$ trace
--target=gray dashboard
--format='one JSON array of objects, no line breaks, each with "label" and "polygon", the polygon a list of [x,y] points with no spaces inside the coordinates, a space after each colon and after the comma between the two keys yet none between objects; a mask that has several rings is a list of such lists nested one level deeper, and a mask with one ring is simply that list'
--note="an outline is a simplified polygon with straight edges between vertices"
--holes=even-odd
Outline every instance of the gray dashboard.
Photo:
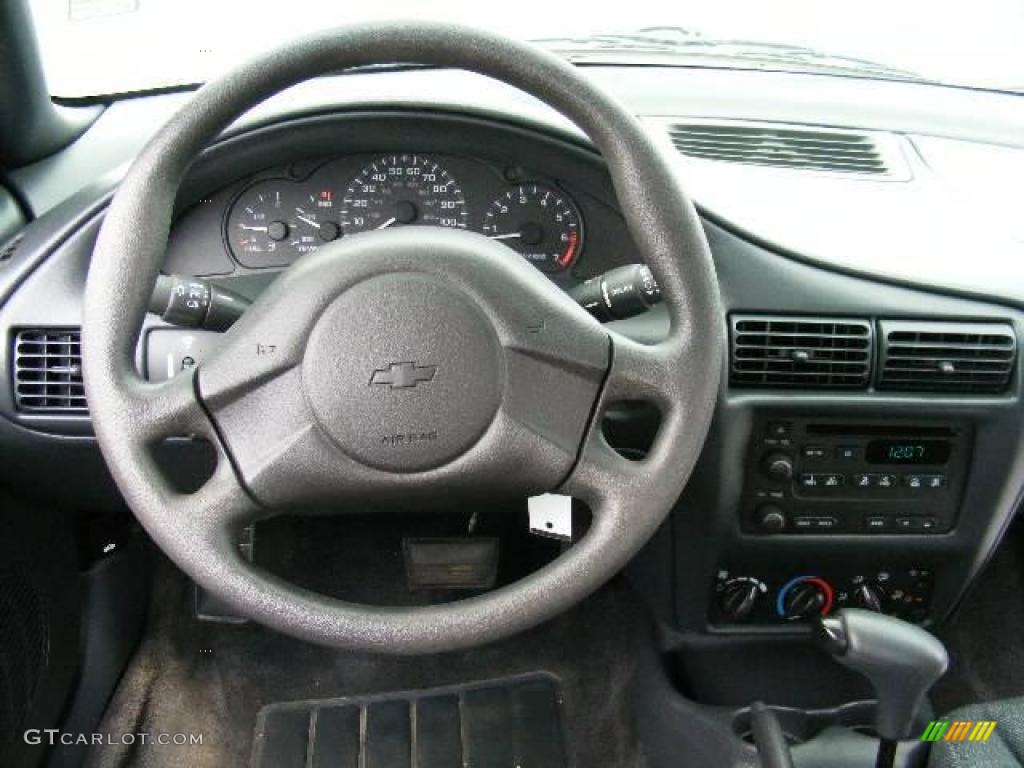
[{"label": "gray dashboard", "polygon": [[[670,522],[630,570],[666,624],[682,632],[727,634],[707,622],[719,571],[812,573],[836,566],[867,572],[934,569],[929,622],[947,617],[994,548],[1020,502],[1024,473],[1020,359],[1007,390],[991,395],[883,391],[872,381],[856,392],[731,387],[726,359],[715,423],[699,467]],[[458,72],[420,71],[327,78],[293,89],[249,114],[196,164],[181,194],[165,271],[211,276],[250,296],[259,293],[287,263],[250,263],[231,241],[237,201],[266,181],[301,185],[332,172],[330,190],[342,193],[373,159],[403,153],[433,157],[460,181],[470,226],[481,228],[487,210],[508,188],[533,183],[571,199],[582,223],[584,246],[569,268],[551,276],[564,286],[636,259],[601,161],[572,128],[526,96]],[[922,223],[922,210],[939,216],[934,185],[913,186],[931,172],[922,155],[909,157],[910,180],[874,181],[680,161],[680,171],[692,178],[721,283],[726,327],[735,313],[857,319],[874,328],[889,320],[1001,323],[1024,339],[1024,296],[1014,236],[966,257],[961,247],[947,248]],[[954,424],[972,437],[954,528],[939,535],[757,535],[743,529],[739,510],[752,440],[764,420],[903,423],[916,427]],[[945,134],[933,141],[1002,142],[996,156],[1021,137],[1008,126],[1024,124],[1020,105],[998,95],[851,80],[823,83],[812,76],[609,68],[591,72],[661,132],[663,122],[685,116],[840,125],[901,134]],[[120,165],[186,95],[168,95],[112,105],[79,144],[16,176],[43,216],[27,229],[17,253],[0,270],[0,370],[10,371],[17,329],[43,326],[73,328],[80,323],[82,289],[95,233]],[[83,509],[120,504],[92,440],[87,417],[38,416],[16,412],[8,373],[0,383],[0,438],[3,480]],[[892,222],[907,214],[898,239],[873,226],[858,202],[880,196],[890,202]],[[620,330],[640,339],[655,339],[665,331],[665,314],[656,311],[619,324]],[[171,462],[185,470],[202,464],[193,445],[170,445]],[[57,463],[74,468],[59,488],[47,481]],[[974,110],[1002,108],[1006,123],[978,120]],[[966,236],[980,227],[976,219],[945,217]],[[790,625],[746,628],[758,632],[793,632]],[[899,112],[897,104],[913,92],[916,108]],[[74,193],[75,179],[97,180],[91,187]],[[152,317],[146,330],[161,327]]]}]

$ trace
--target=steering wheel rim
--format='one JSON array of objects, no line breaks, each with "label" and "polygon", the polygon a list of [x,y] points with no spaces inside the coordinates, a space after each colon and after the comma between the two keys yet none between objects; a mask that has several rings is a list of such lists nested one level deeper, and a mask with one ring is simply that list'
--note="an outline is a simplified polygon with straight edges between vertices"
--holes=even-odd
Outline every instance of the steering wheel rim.
[{"label": "steering wheel rim", "polygon": [[[448,24],[394,23],[347,27],[311,36],[274,50],[202,87],[136,157],[109,206],[93,255],[86,288],[83,324],[84,381],[98,443],[120,491],[156,544],[195,581],[253,620],[308,641],[351,649],[404,654],[453,650],[509,636],[555,616],[598,588],[638,551],[664,520],[688,480],[706,436],[717,395],[724,338],[717,283],[710,253],[697,213],[679,183],[667,150],[651,140],[636,118],[560,58],[488,32]],[[594,516],[590,530],[557,560],[517,582],[479,596],[438,606],[385,608],[347,603],[300,589],[245,562],[233,545],[232,529],[262,512],[253,498],[252,473],[238,466],[222,427],[240,380],[217,380],[261,327],[259,310],[226,333],[224,363],[202,363],[198,370],[158,385],[145,382],[135,369],[135,349],[149,297],[162,264],[178,185],[199,152],[245,111],[285,88],[320,74],[383,61],[404,61],[469,70],[506,83],[535,96],[573,121],[590,137],[606,161],[628,229],[660,285],[670,319],[669,337],[655,345],[642,345],[599,326],[525,262],[502,260],[498,246],[469,233],[399,232],[363,236],[285,272],[268,291],[266,316],[289,287],[308,285],[316,268],[335,276],[337,299],[387,269],[371,268],[368,252],[386,241],[395,271],[408,274],[418,248],[431,252],[425,272],[453,259],[464,272],[467,292],[487,307],[501,297],[481,296],[490,279],[472,277],[473,269],[498,270],[511,287],[546,312],[555,334],[564,327],[556,370],[587,370],[594,395],[576,452],[556,490],[587,502]],[[218,465],[212,477],[194,494],[178,494],[161,478],[149,449],[162,439],[182,433],[205,437],[218,449]],[[645,460],[629,462],[605,444],[596,415],[621,400],[648,400],[661,410],[660,430]],[[448,459],[440,466],[392,473],[397,484],[457,482],[461,459]],[[604,367],[568,357],[573,333],[596,351],[596,334],[606,341],[609,352]],[[252,371],[252,379],[279,381],[278,370]],[[535,343],[521,334],[501,349]],[[500,333],[515,333],[513,323],[495,323]],[[480,253],[479,268],[459,254]],[[471,452],[495,429],[492,422]],[[258,386],[247,379],[246,396]]]}]

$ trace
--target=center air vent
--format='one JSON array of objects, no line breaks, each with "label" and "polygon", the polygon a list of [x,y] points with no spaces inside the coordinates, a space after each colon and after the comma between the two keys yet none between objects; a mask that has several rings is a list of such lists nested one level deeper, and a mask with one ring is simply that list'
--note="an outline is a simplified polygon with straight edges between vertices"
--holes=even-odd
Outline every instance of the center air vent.
[{"label": "center air vent", "polygon": [[880,353],[881,364],[878,388],[890,390],[973,393],[999,393],[1005,391],[1011,379],[1016,356],[1016,339],[1011,326],[998,323],[964,323],[880,321],[881,348]]},{"label": "center air vent", "polygon": [[19,411],[31,413],[85,413],[87,409],[81,371],[81,356],[80,333],[79,329],[26,329],[18,332],[15,340],[13,369],[16,406]]},{"label": "center air vent", "polygon": [[872,350],[872,326],[867,320],[851,319],[784,317],[771,316],[733,316],[731,324],[731,381],[734,385],[797,388],[866,388],[870,377]]},{"label": "center air vent", "polygon": [[800,170],[872,176],[891,176],[895,157],[899,156],[883,145],[872,135],[851,131],[768,124],[687,122],[668,124],[667,131],[674,146],[683,155],[699,159]]}]

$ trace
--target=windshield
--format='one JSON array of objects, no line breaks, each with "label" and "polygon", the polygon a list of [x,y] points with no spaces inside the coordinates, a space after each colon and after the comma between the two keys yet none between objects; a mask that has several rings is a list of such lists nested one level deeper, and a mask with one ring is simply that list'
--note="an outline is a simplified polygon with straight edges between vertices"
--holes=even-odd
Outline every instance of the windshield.
[{"label": "windshield", "polygon": [[1024,4],[1017,0],[978,0],[968,3],[937,0],[860,0],[839,4],[820,0],[741,2],[734,0],[693,0],[686,2],[631,0],[627,3],[524,0],[500,3],[456,0],[377,0],[363,3],[303,0],[31,0],[51,94],[70,98],[148,90],[202,82],[231,65],[291,38],[344,23],[407,18],[452,21],[483,27],[521,39],[534,40],[580,63],[654,64],[806,72],[892,79],[911,79],[1024,93]]}]

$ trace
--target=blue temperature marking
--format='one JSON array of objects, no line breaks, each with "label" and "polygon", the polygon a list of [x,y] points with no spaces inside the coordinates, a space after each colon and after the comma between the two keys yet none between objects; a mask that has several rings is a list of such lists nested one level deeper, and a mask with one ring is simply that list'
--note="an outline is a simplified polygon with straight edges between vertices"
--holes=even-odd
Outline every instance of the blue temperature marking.
[{"label": "blue temperature marking", "polygon": [[777,614],[781,617],[785,617],[784,606],[784,599],[787,592],[796,584],[800,582],[815,577],[808,575],[802,575],[792,579],[783,586],[778,593],[776,601],[776,606]]}]

